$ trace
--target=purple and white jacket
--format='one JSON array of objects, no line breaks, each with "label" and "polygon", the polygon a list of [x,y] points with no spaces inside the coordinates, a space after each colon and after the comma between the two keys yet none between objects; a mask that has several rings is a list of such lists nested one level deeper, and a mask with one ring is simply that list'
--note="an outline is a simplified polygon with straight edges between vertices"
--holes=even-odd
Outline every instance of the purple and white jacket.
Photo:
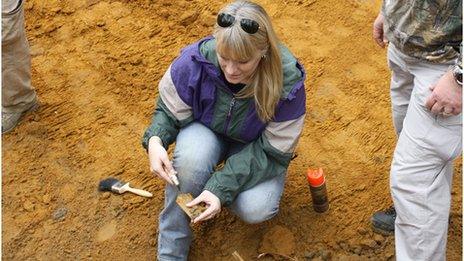
[{"label": "purple and white jacket", "polygon": [[250,188],[263,181],[285,174],[303,128],[306,105],[304,82],[306,72],[286,47],[280,45],[284,80],[284,87],[272,121],[263,122],[258,118],[253,98],[240,99],[235,97],[227,86],[219,68],[215,48],[216,40],[210,36],[182,49],[180,56],[176,58],[160,81],[159,86],[159,97],[151,125],[147,129],[143,137],[142,144],[147,150],[149,137],[158,136],[166,148],[175,141],[178,131],[192,121],[200,122],[214,131],[231,139],[247,144],[242,150],[226,159],[223,169],[215,172],[208,181],[204,189],[214,193],[226,205],[230,204],[239,193]]}]

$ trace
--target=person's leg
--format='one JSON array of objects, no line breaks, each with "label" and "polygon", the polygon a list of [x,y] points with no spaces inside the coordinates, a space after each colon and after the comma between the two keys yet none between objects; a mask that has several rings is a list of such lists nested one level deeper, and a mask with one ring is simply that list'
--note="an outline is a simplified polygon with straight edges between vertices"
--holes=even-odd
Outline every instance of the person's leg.
[{"label": "person's leg", "polygon": [[28,42],[25,33],[23,4],[20,0],[17,7],[11,11],[6,13],[2,13],[2,114],[2,132],[7,132],[15,127],[23,114],[36,108],[37,104],[36,94],[31,84],[31,61]]},{"label": "person's leg", "polygon": [[[387,55],[388,65],[391,71],[390,92],[393,123],[397,136],[399,136],[403,127],[403,123],[408,107],[414,85],[414,77],[408,70],[406,63],[399,58],[396,53],[397,52],[394,46],[395,45],[389,44]],[[374,213],[371,219],[371,221],[374,231],[386,235],[394,234],[394,224],[396,216],[396,212],[393,205],[386,210],[379,211]]]},{"label": "person's leg", "polygon": [[[213,172],[215,167],[222,158],[226,148],[226,144],[213,131],[201,124],[195,122],[180,130],[176,140],[176,146],[174,152],[173,165],[178,174],[181,193],[191,193],[193,197],[198,196]],[[165,205],[164,210],[160,213],[159,222],[158,253],[158,260],[187,260],[190,245],[192,238],[192,233],[190,227],[190,219],[175,202],[177,195],[177,191],[175,187],[167,184],[165,192]]]},{"label": "person's leg", "polygon": [[261,223],[262,222],[270,219],[278,213],[281,196],[284,188],[285,180],[285,173],[282,174],[270,180],[261,183],[248,190],[241,192],[230,206],[230,209],[245,222],[251,224]]},{"label": "person's leg", "polygon": [[413,93],[398,142],[395,150],[391,169],[390,180],[391,191],[397,215],[395,223],[395,236],[396,256],[397,260],[445,260],[448,219],[449,214],[452,173],[452,162],[460,153],[462,148],[461,137],[462,128],[461,115],[446,118],[441,115],[433,115],[425,106],[425,100],[431,92],[428,87],[437,82],[450,66],[446,64],[431,64],[411,59],[407,61],[410,72],[415,76]]},{"label": "person's leg", "polygon": [[388,61],[388,65],[391,71],[390,91],[393,123],[398,138],[403,127],[403,122],[406,115],[409,103],[411,98],[411,94],[414,86],[414,76],[409,72],[406,64],[400,59],[395,54],[396,51],[394,45],[390,44],[388,48],[387,57]]},{"label": "person's leg", "polygon": [[[259,223],[270,219],[278,213],[280,201],[284,188],[286,173],[282,173],[282,174],[272,179],[263,182],[249,189],[238,194],[238,195],[234,201],[229,207],[231,211],[241,218],[245,223],[254,224]],[[228,155],[234,154],[242,149],[246,145],[240,144],[231,144]]]}]

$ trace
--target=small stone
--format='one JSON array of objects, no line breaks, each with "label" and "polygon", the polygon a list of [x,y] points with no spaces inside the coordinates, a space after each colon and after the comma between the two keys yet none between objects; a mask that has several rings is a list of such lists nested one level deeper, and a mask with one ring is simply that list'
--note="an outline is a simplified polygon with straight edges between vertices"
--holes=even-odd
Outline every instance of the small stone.
[{"label": "small stone", "polygon": [[46,194],[42,196],[42,199],[43,203],[48,205],[49,204],[51,200],[51,196],[48,194]]},{"label": "small stone", "polygon": [[159,34],[162,30],[162,28],[160,27],[156,27],[158,28],[154,28],[151,32],[150,31],[149,38],[151,38]]},{"label": "small stone", "polygon": [[326,250],[321,250],[320,253],[320,257],[324,260],[330,260],[331,258],[332,253],[330,251]]},{"label": "small stone", "polygon": [[34,211],[35,207],[35,205],[30,201],[28,200],[24,202],[23,207],[25,210],[29,212]]},{"label": "small stone", "polygon": [[167,10],[161,9],[160,11],[159,9],[158,15],[163,18],[166,19],[168,19],[170,15],[170,12]]},{"label": "small stone", "polygon": [[63,220],[67,214],[68,210],[66,209],[68,208],[63,207],[59,208],[53,213],[52,218],[55,220]]},{"label": "small stone", "polygon": [[304,257],[307,259],[312,259],[316,256],[317,252],[313,251],[307,251],[304,253]]},{"label": "small stone", "polygon": [[376,234],[374,236],[374,240],[379,244],[380,244],[384,241],[384,237],[382,235]]},{"label": "small stone", "polygon": [[117,209],[113,211],[113,217],[114,217],[116,218],[121,216],[124,211],[124,209],[122,208],[117,208]]},{"label": "small stone", "polygon": [[109,192],[104,192],[102,196],[102,199],[108,199],[110,197],[111,193]]},{"label": "small stone", "polygon": [[51,9],[51,12],[57,13],[61,11],[61,7],[55,7]]},{"label": "small stone", "polygon": [[364,240],[360,243],[360,244],[363,249],[374,249],[378,247],[377,242],[374,240],[370,239],[366,239]]},{"label": "small stone", "polygon": [[138,204],[142,203],[145,199],[146,198],[140,197],[133,197],[129,202],[129,203],[134,204]]},{"label": "small stone", "polygon": [[140,58],[135,58],[133,59],[132,59],[128,62],[132,65],[136,65],[135,66],[142,64],[142,59]]},{"label": "small stone", "polygon": [[106,22],[101,20],[99,21],[97,21],[97,25],[98,27],[102,27],[106,25]]},{"label": "small stone", "polygon": [[357,230],[360,235],[365,235],[369,232],[368,231],[366,228],[362,227],[361,228],[357,228],[359,229]]},{"label": "small stone", "polygon": [[24,9],[30,11],[28,10],[32,10],[34,7],[34,3],[30,2],[31,1],[26,1],[25,4]]},{"label": "small stone", "polygon": [[45,51],[44,48],[40,47],[41,46],[32,45],[30,48],[30,53],[31,57],[36,57],[44,54]]},{"label": "small stone", "polygon": [[394,257],[394,253],[392,252],[384,252],[384,255],[385,259],[383,260],[389,260],[393,258]]},{"label": "small stone", "polygon": [[70,15],[68,14],[71,14],[75,12],[75,9],[70,7],[66,7],[60,11],[63,13],[66,14]]},{"label": "small stone", "polygon": [[43,29],[45,33],[50,33],[56,30],[61,26],[57,24],[49,23],[51,24],[44,24]]},{"label": "small stone", "polygon": [[191,24],[196,20],[199,15],[200,14],[196,11],[187,11],[182,14],[179,19],[182,26],[187,26]]},{"label": "small stone", "polygon": [[347,249],[348,251],[348,245],[344,242],[340,242],[339,244],[340,248],[346,251]]}]

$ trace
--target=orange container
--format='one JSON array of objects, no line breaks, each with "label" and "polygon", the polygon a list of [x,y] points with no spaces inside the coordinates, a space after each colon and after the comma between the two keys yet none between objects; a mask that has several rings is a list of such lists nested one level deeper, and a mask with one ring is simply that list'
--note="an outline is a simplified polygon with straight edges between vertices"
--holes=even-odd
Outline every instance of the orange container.
[{"label": "orange container", "polygon": [[313,201],[313,207],[316,212],[322,213],[328,210],[329,206],[326,187],[325,179],[324,174],[322,168],[317,169],[308,169],[306,177],[310,187],[311,194]]},{"label": "orange container", "polygon": [[307,179],[309,184],[314,187],[317,187],[325,183],[325,179],[322,168],[318,168],[320,169],[308,169],[307,174]]}]

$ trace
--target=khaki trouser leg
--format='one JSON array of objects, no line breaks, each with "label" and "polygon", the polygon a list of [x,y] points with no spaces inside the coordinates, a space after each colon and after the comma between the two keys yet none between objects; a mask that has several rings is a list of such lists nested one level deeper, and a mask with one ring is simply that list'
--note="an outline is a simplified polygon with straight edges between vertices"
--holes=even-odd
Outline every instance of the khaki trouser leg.
[{"label": "khaki trouser leg", "polygon": [[26,36],[24,26],[24,17],[23,6],[22,3],[19,7],[9,13],[2,13],[2,112],[21,112],[29,109],[36,100],[36,94],[31,84],[31,61],[28,42]]},{"label": "khaki trouser leg", "polygon": [[405,63],[398,59],[392,59],[389,57],[396,55],[394,54],[395,50],[393,45],[389,45],[387,54],[388,60],[388,65],[392,73],[390,85],[390,91],[393,123],[397,136],[399,136],[403,127],[403,122],[406,115],[409,103],[411,98],[411,94],[414,86],[414,77],[406,70],[401,69],[406,67]]},{"label": "khaki trouser leg", "polygon": [[389,57],[392,63],[400,65],[397,69],[414,78],[414,86],[408,108],[394,154],[391,170],[390,183],[392,196],[397,214],[395,225],[395,243],[397,260],[445,260],[448,222],[451,197],[452,163],[455,158],[460,155],[462,149],[461,134],[462,130],[461,115],[453,116],[447,118],[431,114],[424,104],[426,99],[430,93],[429,86],[437,82],[440,77],[447,71],[449,64],[433,64],[420,61],[403,55],[395,49]]}]

